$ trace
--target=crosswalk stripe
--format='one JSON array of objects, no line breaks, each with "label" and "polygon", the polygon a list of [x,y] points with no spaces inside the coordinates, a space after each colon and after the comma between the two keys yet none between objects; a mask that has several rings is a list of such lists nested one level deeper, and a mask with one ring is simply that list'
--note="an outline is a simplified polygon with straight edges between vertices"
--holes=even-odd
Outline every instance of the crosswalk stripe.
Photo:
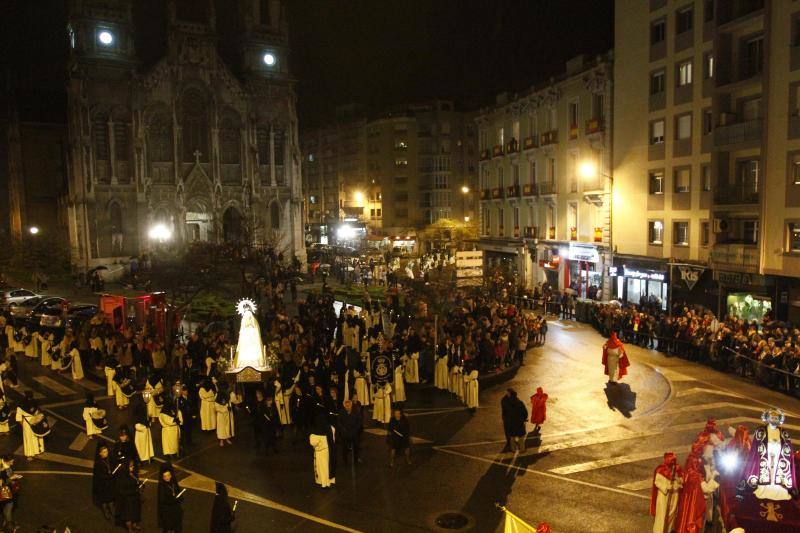
[{"label": "crosswalk stripe", "polygon": [[89,441],[88,436],[83,432],[77,434],[75,438],[72,442],[69,447],[70,450],[81,451],[85,448]]},{"label": "crosswalk stripe", "polygon": [[78,466],[88,468],[93,468],[93,461],[91,460],[68,456],[45,451],[37,456],[37,458],[52,462],[70,465],[71,466]]},{"label": "crosswalk stripe", "polygon": [[653,482],[653,478],[648,478],[643,480],[622,484],[617,486],[618,488],[628,490],[637,491],[646,489],[651,488]]},{"label": "crosswalk stripe", "polygon": [[105,390],[107,385],[103,384],[100,384],[85,378],[81,380],[73,380],[73,383],[85,389],[92,391]]},{"label": "crosswalk stripe", "polygon": [[[621,456],[574,464],[549,470],[550,472],[561,475],[571,474],[635,462],[653,459],[662,457],[664,453],[663,449],[658,451],[652,451],[642,452]],[[690,452],[691,446],[682,446],[672,450],[680,453]]]},{"label": "crosswalk stripe", "polygon": [[40,384],[45,387],[53,391],[62,396],[74,394],[77,392],[67,386],[60,383],[54,379],[50,377],[46,376],[36,376],[32,378]]},{"label": "crosswalk stripe", "polygon": [[9,389],[15,391],[23,397],[27,391],[32,391],[34,399],[40,399],[45,398],[45,395],[26,385],[19,379],[16,387],[9,387]]}]

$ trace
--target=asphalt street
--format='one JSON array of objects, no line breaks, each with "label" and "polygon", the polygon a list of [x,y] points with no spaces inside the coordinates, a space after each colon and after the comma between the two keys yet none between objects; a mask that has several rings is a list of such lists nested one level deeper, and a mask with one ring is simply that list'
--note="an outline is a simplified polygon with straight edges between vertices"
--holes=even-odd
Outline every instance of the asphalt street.
[{"label": "asphalt street", "polygon": [[[435,519],[447,511],[465,515],[468,529],[481,532],[502,530],[502,513],[493,506],[499,502],[533,525],[546,520],[555,532],[646,531],[652,527],[648,513],[651,473],[665,451],[674,450],[682,460],[708,417],[716,418],[722,427],[743,423],[754,428],[764,407],[775,405],[787,411],[786,427],[800,439],[800,402],[703,366],[628,345],[632,366],[622,385],[608,388],[600,361],[603,339],[586,325],[553,320],[546,346],[529,350],[524,366],[508,382],[480,392],[481,407],[473,415],[442,391],[412,390],[407,405],[415,441],[411,464],[389,468],[383,429],[369,426],[362,443],[364,462],[355,467],[339,464],[335,489],[322,491],[314,486],[312,452],[307,443],[284,435],[277,455],[256,454],[246,413],[239,413],[234,446],[221,448],[212,434],[195,433],[195,444],[178,462],[180,484],[189,488],[184,506],[185,531],[207,531],[215,479],[230,485],[232,498],[240,500],[235,531],[441,531]],[[81,414],[84,393],[89,390],[102,398],[105,393],[103,380],[92,376],[79,383],[23,359],[19,388],[7,392],[15,401],[26,388],[35,391],[55,426],[46,444],[47,454],[29,463],[21,455],[19,431],[0,438],[0,452],[18,452],[17,470],[24,475],[23,492],[16,518],[28,532],[43,524],[84,532],[113,530],[90,501],[91,465],[95,443],[86,441]],[[526,452],[515,455],[506,452],[498,405],[506,387],[514,387],[525,401],[539,385],[550,395],[547,420],[540,439],[529,438]],[[143,530],[156,532],[155,483],[146,484]],[[101,399],[113,427],[129,420],[127,411],[116,411],[112,399]],[[155,479],[158,461],[146,468],[149,479]],[[157,454],[161,448],[157,422],[153,434]],[[115,438],[116,431],[106,430],[106,437]]]}]

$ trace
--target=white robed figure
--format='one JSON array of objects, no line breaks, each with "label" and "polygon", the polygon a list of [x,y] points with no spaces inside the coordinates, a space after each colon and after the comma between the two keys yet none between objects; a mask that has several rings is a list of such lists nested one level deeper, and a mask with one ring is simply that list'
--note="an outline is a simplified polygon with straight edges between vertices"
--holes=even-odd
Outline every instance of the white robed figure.
[{"label": "white robed figure", "polygon": [[241,321],[239,335],[233,363],[233,370],[237,371],[249,367],[253,368],[260,371],[269,370],[266,359],[265,351],[261,336],[259,324],[254,314],[257,306],[250,300],[244,299],[237,304],[237,309],[242,318]]},{"label": "white robed figure", "polygon": [[399,402],[406,402],[406,396],[404,380],[405,372],[403,365],[397,365],[394,372],[394,390],[395,394],[394,401]]},{"label": "white robed figure", "polygon": [[216,412],[215,407],[216,393],[210,381],[209,382],[200,387],[198,393],[200,401],[200,408],[201,430],[206,431],[216,430]]},{"label": "white robed figure", "polygon": [[[114,377],[116,372],[114,367],[108,364],[104,367],[104,373],[106,377],[107,391],[108,396],[114,396],[115,392],[114,381]],[[42,357],[44,360],[44,350]]]},{"label": "white robed figure", "polygon": [[85,423],[86,433],[89,438],[102,433],[102,429],[95,424],[95,416],[98,416],[102,410],[95,406],[85,406],[82,413],[82,417]]},{"label": "white robed figure", "polygon": [[320,487],[327,488],[331,486],[331,481],[329,475],[329,449],[326,435],[311,434],[309,437],[309,442],[314,451],[314,465],[315,481]]},{"label": "white robed figure", "polygon": [[18,406],[15,419],[22,426],[23,446],[23,452],[28,460],[44,452],[44,439],[34,434],[31,426],[36,413],[28,411]]},{"label": "white robed figure", "polygon": [[382,386],[378,386],[375,392],[373,400],[373,419],[384,424],[388,424],[391,419],[392,403],[392,386],[387,382]]},{"label": "white robed figure", "polygon": [[435,387],[441,390],[445,390],[449,388],[448,365],[448,357],[446,352],[444,355],[439,356],[436,360],[434,382]]},{"label": "white robed figure", "polygon": [[404,363],[405,367],[405,381],[408,383],[412,383],[414,384],[419,383],[419,354],[420,353],[416,352],[409,355],[407,359]]},{"label": "white robed figure", "polygon": [[179,452],[180,430],[180,426],[183,422],[183,418],[181,412],[177,410],[177,416],[172,408],[168,408],[159,412],[158,418],[162,428],[161,434],[162,438],[162,451],[164,455],[177,455]]},{"label": "white robed figure", "polygon": [[[40,351],[40,361],[42,366],[49,367],[52,365],[51,351],[52,345],[53,334],[52,333],[46,336],[41,336]],[[108,393],[111,395],[111,392]]]},{"label": "white robed figure", "polygon": [[465,400],[466,406],[471,409],[475,409],[479,407],[479,386],[478,377],[479,373],[475,368],[468,373],[464,374]]},{"label": "white robed figure", "polygon": [[154,449],[151,430],[149,426],[138,421],[134,426],[135,432],[134,443],[141,461],[149,461],[154,455]]},{"label": "white robed figure", "polygon": [[71,376],[73,380],[80,380],[84,379],[84,372],[82,366],[81,359],[79,351],[75,345],[73,345],[66,356],[71,358],[72,362],[71,367]]},{"label": "white robed figure", "polygon": [[370,405],[371,401],[369,390],[369,385],[365,375],[361,373],[358,369],[354,369],[354,386],[358,400],[362,406]]}]

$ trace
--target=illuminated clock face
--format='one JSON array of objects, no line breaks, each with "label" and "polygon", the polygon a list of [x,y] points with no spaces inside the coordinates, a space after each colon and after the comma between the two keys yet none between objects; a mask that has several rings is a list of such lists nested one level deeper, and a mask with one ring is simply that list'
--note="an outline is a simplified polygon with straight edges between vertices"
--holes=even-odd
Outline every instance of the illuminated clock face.
[{"label": "illuminated clock face", "polygon": [[263,61],[267,66],[271,67],[275,65],[276,63],[276,58],[274,54],[268,52],[263,55]]},{"label": "illuminated clock face", "polygon": [[98,37],[99,42],[104,45],[108,46],[112,44],[114,40],[113,34],[108,31],[102,30],[104,31],[99,32]]}]

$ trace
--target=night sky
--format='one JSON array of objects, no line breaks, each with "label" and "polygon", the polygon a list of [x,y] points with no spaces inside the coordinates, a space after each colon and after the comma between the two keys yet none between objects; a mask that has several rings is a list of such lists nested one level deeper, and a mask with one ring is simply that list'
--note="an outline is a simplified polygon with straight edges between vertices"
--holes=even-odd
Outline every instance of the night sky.
[{"label": "night sky", "polygon": [[[613,47],[613,0],[287,0],[292,50],[291,66],[298,83],[300,127],[307,128],[333,120],[336,105],[355,102],[374,114],[390,106],[436,98],[448,98],[467,110],[491,103],[500,91],[517,92],[563,71],[565,61],[582,52],[591,57]],[[1,13],[3,35],[0,67],[9,66],[15,73],[23,119],[63,121],[66,44],[66,0],[8,0],[7,11]],[[136,47],[143,55],[157,56],[163,44],[165,27],[152,24],[156,13],[163,8],[162,0],[137,0],[136,17],[140,41]]]}]

